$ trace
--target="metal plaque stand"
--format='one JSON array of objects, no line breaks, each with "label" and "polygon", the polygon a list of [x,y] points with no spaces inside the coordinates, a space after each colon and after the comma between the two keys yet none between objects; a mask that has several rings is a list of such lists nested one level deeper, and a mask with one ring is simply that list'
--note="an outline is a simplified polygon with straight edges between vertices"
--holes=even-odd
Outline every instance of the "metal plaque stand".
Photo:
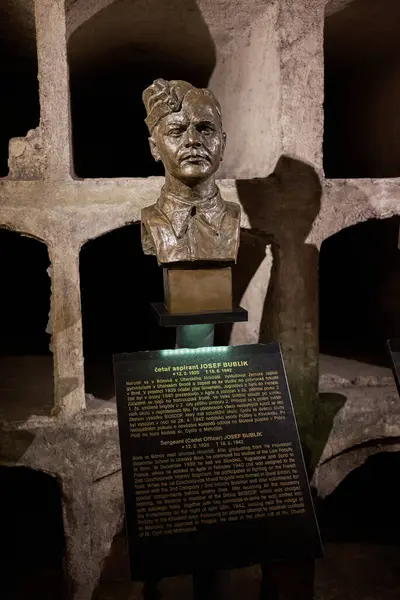
[{"label": "metal plaque stand", "polygon": [[[187,314],[171,314],[163,303],[156,303],[151,306],[160,326],[177,328],[175,349],[212,347],[214,343],[214,332],[216,323],[230,323],[248,320],[248,312],[240,307],[235,307],[230,311],[210,312]],[[262,580],[260,594],[260,600],[312,600],[313,596],[314,566],[314,559],[296,561],[279,561],[261,564]],[[217,600],[218,571],[201,571],[193,573],[193,600]],[[159,589],[160,578],[145,582],[143,593],[144,600],[162,600],[162,594]]]},{"label": "metal plaque stand", "polygon": [[[231,310],[219,311],[209,311],[201,313],[190,313],[178,314],[170,313],[164,303],[154,303],[151,308],[160,326],[169,327],[176,327],[176,349],[212,347],[214,343],[215,324],[241,322],[248,320],[248,314],[246,310],[240,307],[235,307]],[[216,600],[216,572],[197,572],[193,573],[193,600]],[[144,583],[144,600],[157,600],[162,597],[158,589],[159,580]]]}]

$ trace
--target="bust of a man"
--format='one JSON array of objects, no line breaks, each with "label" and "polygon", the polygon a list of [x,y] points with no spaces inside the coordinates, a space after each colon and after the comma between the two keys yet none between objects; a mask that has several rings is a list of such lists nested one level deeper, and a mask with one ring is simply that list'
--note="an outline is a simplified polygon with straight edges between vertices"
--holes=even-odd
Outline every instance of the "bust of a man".
[{"label": "bust of a man", "polygon": [[210,90],[196,88],[187,82],[158,79],[142,93],[147,113],[146,123],[150,133],[149,141],[152,154],[156,161],[162,161],[165,169],[165,183],[156,203],[142,210],[141,219],[142,246],[145,253],[156,255],[160,265],[187,262],[236,262],[239,241],[240,221],[240,205],[223,200],[215,181],[215,175],[223,156],[226,138],[222,128],[221,110],[218,102]]}]

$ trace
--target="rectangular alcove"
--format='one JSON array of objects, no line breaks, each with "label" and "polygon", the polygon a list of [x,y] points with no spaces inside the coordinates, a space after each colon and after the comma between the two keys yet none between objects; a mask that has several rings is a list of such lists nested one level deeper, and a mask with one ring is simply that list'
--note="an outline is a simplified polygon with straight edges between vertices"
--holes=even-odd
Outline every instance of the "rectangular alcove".
[{"label": "rectangular alcove", "polygon": [[398,43],[400,14],[400,3],[396,0],[353,0],[349,2],[332,0],[327,4],[325,24],[325,110],[324,167],[326,176],[330,178],[383,178],[400,176],[400,114],[398,108],[400,100],[400,47]]},{"label": "rectangular alcove", "polygon": [[43,472],[23,467],[12,467],[0,466],[0,558],[1,566],[0,597],[6,600],[44,600],[61,600],[68,597],[66,593],[66,576],[64,569],[66,546],[64,532],[60,488],[55,478]]},{"label": "rectangular alcove", "polygon": [[53,359],[50,349],[50,334],[48,329],[50,308],[50,278],[47,271],[50,263],[46,245],[38,240],[4,229],[0,229],[0,253],[3,258],[0,265],[0,278],[2,285],[0,300],[0,420],[15,421],[23,421],[33,415],[50,416],[54,404],[53,395]]},{"label": "rectangular alcove", "polygon": [[78,3],[71,5],[67,14],[69,26],[68,54],[70,81],[74,166],[75,175],[82,178],[115,177],[144,177],[162,175],[164,170],[150,155],[142,91],[157,78],[186,80],[198,87],[210,87],[222,105],[223,121],[228,137],[225,159],[219,177],[259,177],[268,175],[273,169],[279,155],[279,89],[280,85],[279,44],[277,25],[278,12],[277,5],[250,0],[239,2],[238,10],[227,10],[225,1],[220,0],[210,3],[205,0],[196,0],[160,2],[156,0],[122,0],[109,4],[100,11],[80,14]]},{"label": "rectangular alcove", "polygon": [[153,256],[145,256],[142,250],[140,235],[140,223],[135,223],[110,232],[86,243],[80,252],[80,269],[82,320],[86,398],[88,409],[111,406],[115,403],[112,357],[115,353],[167,348],[175,347],[175,329],[159,327],[151,311],[151,302],[163,300],[163,290],[162,271]]},{"label": "rectangular alcove", "polygon": [[33,0],[24,0],[24,2],[0,2],[0,73],[1,83],[0,106],[0,178],[8,176],[8,144],[10,139],[16,137],[25,137],[28,131],[39,126],[40,112],[37,73],[38,73],[33,5]]}]

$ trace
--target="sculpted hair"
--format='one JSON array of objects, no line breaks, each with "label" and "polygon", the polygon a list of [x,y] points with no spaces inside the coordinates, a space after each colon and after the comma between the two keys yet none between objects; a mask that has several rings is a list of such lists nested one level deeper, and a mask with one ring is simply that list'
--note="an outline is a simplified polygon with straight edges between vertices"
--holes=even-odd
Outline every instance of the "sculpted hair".
[{"label": "sculpted hair", "polygon": [[147,116],[145,121],[151,134],[160,120],[169,114],[179,111],[186,96],[190,91],[208,97],[215,107],[222,123],[222,114],[219,102],[211,91],[205,88],[197,88],[189,83],[181,80],[175,80],[167,81],[163,79],[157,79],[147,88],[143,91],[142,98],[146,108]]}]

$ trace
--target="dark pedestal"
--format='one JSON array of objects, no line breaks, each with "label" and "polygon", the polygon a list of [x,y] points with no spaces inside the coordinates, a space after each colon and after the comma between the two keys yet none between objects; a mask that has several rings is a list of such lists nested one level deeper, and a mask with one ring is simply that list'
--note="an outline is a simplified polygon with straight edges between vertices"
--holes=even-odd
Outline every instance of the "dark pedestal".
[{"label": "dark pedestal", "polygon": [[217,311],[205,311],[198,313],[186,313],[178,314],[170,312],[164,303],[153,303],[151,306],[154,315],[159,325],[163,327],[177,327],[175,348],[190,348],[211,347],[214,343],[214,325],[220,323],[230,323],[248,321],[248,312],[241,307],[235,307],[229,310]]},{"label": "dark pedestal", "polygon": [[183,314],[170,313],[164,303],[151,303],[153,313],[161,327],[174,327],[199,324],[212,324],[225,323],[244,322],[248,320],[248,311],[239,306],[234,307],[230,310],[218,311],[204,311],[200,313],[181,313]]}]

